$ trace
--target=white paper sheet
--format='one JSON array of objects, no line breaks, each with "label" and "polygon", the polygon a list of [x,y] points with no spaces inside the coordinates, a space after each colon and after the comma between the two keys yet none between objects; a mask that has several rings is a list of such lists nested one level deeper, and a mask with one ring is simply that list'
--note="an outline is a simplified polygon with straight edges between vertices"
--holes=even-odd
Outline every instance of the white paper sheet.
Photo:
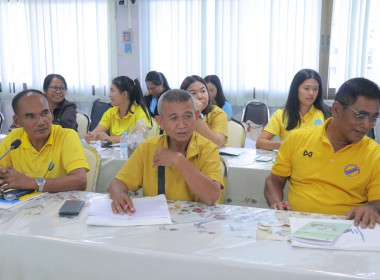
[{"label": "white paper sheet", "polygon": [[[349,223],[353,225],[343,233],[336,241],[333,245],[329,246],[322,246],[304,243],[298,241],[292,240],[292,246],[300,247],[315,248],[323,249],[346,250],[376,251],[380,251],[380,227],[377,223],[374,229],[368,229],[370,228],[363,229],[359,226],[354,226],[352,220],[324,219],[317,219],[320,221],[334,223]],[[316,219],[300,218],[290,217],[289,220],[292,233],[303,226]]]},{"label": "white paper sheet", "polygon": [[131,216],[127,215],[113,214],[111,206],[112,201],[108,196],[92,201],[88,211],[87,224],[92,225],[117,226],[153,225],[156,224],[170,224],[172,223],[165,195],[160,195],[155,197],[146,197],[133,199],[133,203],[136,210]]}]

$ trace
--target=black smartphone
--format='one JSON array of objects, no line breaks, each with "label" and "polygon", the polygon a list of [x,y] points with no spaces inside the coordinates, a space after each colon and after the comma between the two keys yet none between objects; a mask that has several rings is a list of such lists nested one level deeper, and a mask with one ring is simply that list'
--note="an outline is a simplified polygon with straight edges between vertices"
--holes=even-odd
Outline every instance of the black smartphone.
[{"label": "black smartphone", "polygon": [[62,216],[73,216],[78,215],[84,204],[84,201],[74,200],[66,200],[59,210],[59,215]]}]

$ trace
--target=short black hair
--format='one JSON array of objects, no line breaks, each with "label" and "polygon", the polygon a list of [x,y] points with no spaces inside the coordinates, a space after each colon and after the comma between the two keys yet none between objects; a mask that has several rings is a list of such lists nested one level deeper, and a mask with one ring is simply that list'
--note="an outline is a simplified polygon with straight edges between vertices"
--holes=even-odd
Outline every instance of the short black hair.
[{"label": "short black hair", "polygon": [[162,95],[158,101],[157,108],[159,115],[162,116],[162,111],[163,103],[166,102],[170,103],[175,102],[186,102],[190,100],[191,100],[195,112],[196,108],[196,103],[194,97],[188,92],[184,90],[180,89],[171,89],[162,94]]},{"label": "short black hair", "polygon": [[61,81],[62,79],[62,81],[64,85],[66,91],[67,89],[67,84],[64,78],[64,77],[59,74],[50,74],[46,76],[43,83],[43,90],[46,91],[47,91],[48,87],[49,87],[51,82],[53,78],[59,78]]},{"label": "short black hair", "polygon": [[45,94],[38,90],[33,89],[30,89],[22,91],[15,96],[12,101],[12,106],[14,113],[14,114],[18,114],[18,108],[19,100],[23,97],[29,94],[30,93],[36,93],[42,95],[47,101],[47,98]]},{"label": "short black hair", "polygon": [[365,78],[353,78],[348,80],[342,84],[335,96],[335,100],[346,105],[350,105],[354,104],[359,96],[362,96],[366,98],[371,99],[378,100],[380,103],[380,90],[377,84]]}]

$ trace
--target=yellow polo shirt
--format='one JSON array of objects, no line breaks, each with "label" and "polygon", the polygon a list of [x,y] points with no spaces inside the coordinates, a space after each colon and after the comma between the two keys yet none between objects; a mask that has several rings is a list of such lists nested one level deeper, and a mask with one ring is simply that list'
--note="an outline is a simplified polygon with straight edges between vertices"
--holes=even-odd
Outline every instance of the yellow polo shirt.
[{"label": "yellow polo shirt", "polygon": [[88,172],[89,166],[84,151],[77,132],[71,129],[62,128],[60,125],[52,125],[50,136],[45,144],[39,152],[31,145],[27,134],[23,128],[17,128],[12,130],[0,144],[0,154],[5,153],[9,148],[12,142],[17,139],[21,139],[21,145],[16,149],[8,153],[0,162],[0,167],[4,167],[11,165],[15,170],[32,178],[40,177],[49,178],[57,178],[65,176],[72,171],[79,168],[85,168]]},{"label": "yellow polo shirt", "polygon": [[[154,153],[158,148],[168,148],[167,135],[163,134],[148,139],[141,143],[129,159],[115,177],[124,182],[130,191],[136,191],[142,187],[144,196],[154,196],[158,195],[158,168],[152,168]],[[198,170],[211,179],[222,184],[221,169],[218,147],[210,141],[199,134],[194,132],[187,149],[186,157]],[[200,201],[187,185],[180,172],[175,167],[165,166],[165,194],[168,199],[187,201]]]},{"label": "yellow polo shirt", "polygon": [[132,104],[131,109],[133,113],[129,112],[120,120],[119,113],[119,107],[115,106],[109,109],[103,114],[102,118],[98,124],[110,130],[110,136],[121,136],[123,131],[129,132],[129,129],[135,125],[140,119],[143,119],[146,126],[151,127],[151,123],[141,106],[137,104]]},{"label": "yellow polo shirt", "polygon": [[226,113],[219,107],[215,105],[212,105],[212,111],[205,115],[204,116],[204,120],[210,128],[214,133],[220,133],[226,136],[223,146],[227,146],[228,144],[228,128],[227,123],[228,119]]},{"label": "yellow polo shirt", "polygon": [[353,208],[365,204],[369,201],[380,200],[380,146],[374,141],[366,136],[357,143],[348,145],[339,151],[335,152],[326,135],[326,128],[332,119],[328,119],[324,125],[320,126],[298,129],[289,135],[280,148],[275,162],[272,168],[272,173],[284,177],[290,177],[288,199],[292,210],[297,211],[343,215]]},{"label": "yellow polo shirt", "polygon": [[264,130],[279,137],[281,141],[285,140],[289,133],[299,128],[314,126],[323,124],[325,119],[323,112],[319,110],[312,106],[308,112],[302,117],[301,115],[301,123],[299,127],[296,127],[290,131],[286,130],[287,125],[288,121],[288,115],[283,120],[283,115],[284,109],[278,109],[272,116],[269,121]]}]

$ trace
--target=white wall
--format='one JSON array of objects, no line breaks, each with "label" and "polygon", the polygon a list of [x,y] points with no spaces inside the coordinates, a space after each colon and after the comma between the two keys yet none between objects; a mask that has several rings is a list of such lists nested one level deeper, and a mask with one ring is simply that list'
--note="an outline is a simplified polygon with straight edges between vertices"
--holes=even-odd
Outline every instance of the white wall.
[{"label": "white wall", "polygon": [[[117,51],[117,75],[119,76],[124,75],[134,79],[138,78],[141,83],[142,81],[140,75],[141,70],[140,63],[140,46],[139,23],[139,10],[138,1],[135,2],[135,4],[131,4],[130,0],[125,0],[129,4],[126,6],[119,6],[118,3],[120,1],[116,1],[116,29]],[[128,55],[124,51],[123,32],[131,28],[133,32],[132,54]]]}]

